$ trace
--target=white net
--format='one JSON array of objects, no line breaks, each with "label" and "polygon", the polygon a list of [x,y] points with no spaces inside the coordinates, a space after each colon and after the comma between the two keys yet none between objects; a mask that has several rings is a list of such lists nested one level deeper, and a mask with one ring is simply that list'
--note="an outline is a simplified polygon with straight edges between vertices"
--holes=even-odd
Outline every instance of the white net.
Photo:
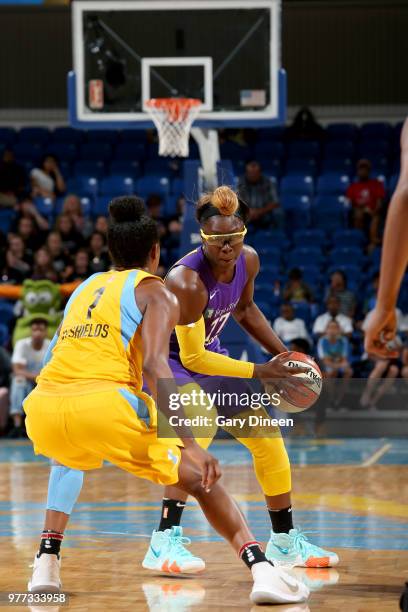
[{"label": "white net", "polygon": [[191,127],[199,112],[201,105],[201,101],[197,99],[183,98],[157,98],[146,101],[146,109],[151,117],[158,131],[159,141],[159,155],[169,157],[188,157],[189,151],[189,139]]}]

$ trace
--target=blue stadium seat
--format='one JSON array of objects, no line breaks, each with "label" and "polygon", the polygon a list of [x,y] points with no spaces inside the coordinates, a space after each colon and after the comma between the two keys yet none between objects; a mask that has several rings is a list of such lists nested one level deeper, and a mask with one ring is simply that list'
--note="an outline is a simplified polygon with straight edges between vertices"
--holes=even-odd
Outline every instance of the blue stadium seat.
[{"label": "blue stadium seat", "polygon": [[335,141],[329,141],[326,145],[324,149],[324,158],[332,158],[345,157],[354,158],[354,142],[347,140],[337,140]]},{"label": "blue stadium seat", "polygon": [[146,143],[146,130],[130,129],[124,129],[119,134],[121,141],[126,142],[131,142]]},{"label": "blue stadium seat", "polygon": [[303,279],[308,285],[315,287],[321,284],[322,278],[322,273],[320,267],[315,265],[311,265],[304,262],[300,262],[299,265],[294,266],[301,270]]},{"label": "blue stadium seat", "polygon": [[49,141],[50,137],[50,133],[48,127],[24,127],[19,130],[18,137],[20,143],[27,142],[35,143],[43,145]]},{"label": "blue stadium seat", "polygon": [[91,198],[87,197],[81,197],[80,200],[84,217],[90,217],[92,214],[92,202]]},{"label": "blue stadium seat", "polygon": [[300,262],[304,265],[310,266],[314,266],[318,267],[323,265],[324,260],[324,256],[322,252],[319,248],[309,247],[297,247],[292,250],[287,259],[287,269],[298,267]]},{"label": "blue stadium seat", "polygon": [[371,159],[371,156],[377,157],[381,155],[382,156],[388,156],[390,152],[390,142],[385,140],[371,139],[369,140],[362,140],[359,145],[358,150],[358,157],[367,158]]},{"label": "blue stadium seat", "polygon": [[76,145],[73,143],[60,142],[58,143],[52,143],[46,147],[46,154],[50,154],[55,156],[59,161],[73,162],[77,157],[78,154]]},{"label": "blue stadium seat", "polygon": [[47,197],[35,197],[34,200],[34,204],[39,213],[49,219],[54,216],[55,212],[54,199]]},{"label": "blue stadium seat", "polygon": [[329,259],[331,265],[359,265],[364,259],[364,254],[360,247],[339,247],[332,250],[330,254]]},{"label": "blue stadium seat", "polygon": [[289,242],[284,232],[280,231],[257,231],[253,234],[249,233],[246,241],[257,249],[264,246],[274,246],[284,248],[288,246]]},{"label": "blue stadium seat", "polygon": [[1,300],[0,303],[0,320],[4,325],[8,326],[10,323],[14,318],[14,309],[13,305],[8,302]]},{"label": "blue stadium seat", "polygon": [[263,174],[269,177],[274,177],[275,181],[279,178],[282,172],[281,167],[281,160],[277,158],[271,158],[267,159],[262,159],[258,161],[260,161],[261,169]]},{"label": "blue stadium seat", "polygon": [[92,130],[88,131],[87,136],[87,143],[104,143],[114,145],[118,142],[119,138],[118,132],[115,130],[100,129],[102,130],[96,129],[98,130]]},{"label": "blue stadium seat", "polygon": [[174,195],[170,195],[166,197],[164,202],[163,213],[165,217],[171,217],[177,214],[177,206],[178,196]]},{"label": "blue stadium seat", "polygon": [[285,129],[282,125],[269,128],[259,128],[257,131],[257,140],[258,142],[267,140],[265,141],[281,140],[284,135]]},{"label": "blue stadium seat", "polygon": [[254,150],[254,156],[257,160],[265,158],[279,158],[283,157],[284,152],[284,148],[282,142],[270,141],[265,141],[256,142]]},{"label": "blue stadium seat", "polygon": [[74,164],[74,175],[92,176],[98,178],[102,178],[104,174],[105,167],[104,162],[100,161],[88,160],[80,160]]},{"label": "blue stadium seat", "polygon": [[380,264],[382,251],[381,247],[376,247],[369,255],[368,257],[370,265],[375,268],[378,268]]},{"label": "blue stadium seat", "polygon": [[349,176],[355,172],[355,165],[352,159],[347,157],[342,157],[334,158],[335,157],[324,159],[322,162],[321,170],[323,174],[329,174],[333,173],[347,175]]},{"label": "blue stadium seat", "polygon": [[228,140],[220,144],[220,153],[221,159],[247,159],[252,156],[249,147],[243,146],[235,142]]},{"label": "blue stadium seat", "polygon": [[343,198],[339,197],[327,197],[316,197],[312,209],[312,217],[313,227],[329,232],[335,231],[341,228],[345,228],[347,223],[347,209]]},{"label": "blue stadium seat", "polygon": [[326,130],[326,132],[329,140],[338,140],[342,139],[347,140],[353,140],[357,137],[358,129],[356,125],[352,123],[340,122],[329,124]]},{"label": "blue stadium seat", "polygon": [[171,193],[175,195],[175,196],[179,196],[184,194],[184,180],[181,178],[175,178],[171,183]]},{"label": "blue stadium seat", "polygon": [[344,195],[350,183],[350,179],[347,175],[334,173],[327,173],[329,174],[324,174],[319,177],[317,183],[317,193],[320,195]]},{"label": "blue stadium seat", "polygon": [[333,244],[341,245],[343,247],[356,247],[363,248],[366,243],[366,238],[364,234],[361,230],[355,229],[343,229],[345,230],[340,230],[334,233],[333,238]]},{"label": "blue stadium seat", "polygon": [[362,139],[371,138],[382,139],[387,140],[391,137],[392,131],[391,124],[384,122],[367,122],[362,125],[360,131],[361,137]]},{"label": "blue stadium seat", "polygon": [[157,158],[159,159],[147,160],[144,164],[144,170],[145,174],[150,175],[156,175],[167,176],[169,179],[174,173],[174,167],[171,166],[175,162],[168,158]]},{"label": "blue stadium seat", "polygon": [[145,144],[141,142],[133,141],[128,141],[124,142],[121,142],[116,146],[114,154],[115,159],[122,160],[139,160],[145,158],[146,154]]},{"label": "blue stadium seat", "polygon": [[139,196],[146,197],[153,194],[160,195],[166,197],[169,195],[170,187],[168,178],[163,176],[158,176],[152,175],[143,177],[137,181],[136,190]]},{"label": "blue stadium seat", "polygon": [[3,208],[5,209],[0,209],[0,231],[1,231],[6,234],[10,231],[11,226],[15,219],[16,214],[14,210],[13,209]]},{"label": "blue stadium seat", "polygon": [[109,176],[104,178],[100,182],[99,187],[99,191],[101,195],[108,195],[112,196],[129,195],[133,194],[135,191],[134,181],[131,177],[115,176]]},{"label": "blue stadium seat", "polygon": [[95,201],[94,204],[92,212],[94,217],[103,216],[107,216],[108,214],[108,206],[111,199],[109,196],[98,196]]},{"label": "blue stadium seat", "polygon": [[98,177],[94,176],[90,176],[83,174],[85,175],[78,175],[74,178],[68,179],[67,184],[67,191],[79,194],[82,196],[89,196],[94,198],[98,195],[99,189],[99,184]]},{"label": "blue stadium seat", "polygon": [[279,266],[281,259],[281,250],[277,247],[273,245],[269,245],[267,246],[262,246],[256,249],[261,261],[261,265],[264,263],[268,265],[274,265]]},{"label": "blue stadium seat", "polygon": [[17,143],[13,145],[13,149],[15,157],[18,161],[30,161],[35,163],[39,162],[43,154],[43,149],[42,145],[34,143],[26,142],[24,143]]},{"label": "blue stadium seat", "polygon": [[313,158],[289,158],[286,163],[286,174],[298,174],[315,175],[317,171],[317,161]]},{"label": "blue stadium seat", "polygon": [[119,160],[115,159],[110,162],[109,167],[109,174],[114,175],[131,176],[134,180],[140,176],[140,165],[138,161],[134,160]]},{"label": "blue stadium seat", "polygon": [[320,230],[312,228],[313,229],[305,229],[299,230],[295,232],[293,237],[294,243],[296,247],[313,246],[321,248],[324,246],[327,240],[324,231]]},{"label": "blue stadium seat", "polygon": [[5,346],[9,343],[10,337],[10,333],[7,325],[6,325],[2,323],[0,325],[0,346],[4,347]]},{"label": "blue stadium seat", "polygon": [[285,213],[285,220],[287,228],[295,231],[309,226],[311,219],[311,198],[307,195],[300,195],[284,194],[281,198],[281,203]]},{"label": "blue stadium seat", "polygon": [[50,138],[51,142],[61,142],[74,144],[78,145],[84,141],[85,135],[83,131],[70,127],[58,127],[51,133]]},{"label": "blue stadium seat", "polygon": [[306,326],[309,326],[311,322],[311,313],[310,306],[308,303],[304,302],[291,302],[292,305],[294,310],[295,316],[296,317],[301,319],[305,322]]},{"label": "blue stadium seat", "polygon": [[318,142],[308,141],[295,141],[290,143],[288,147],[288,151],[289,157],[320,157],[320,145]]},{"label": "blue stadium seat", "polygon": [[266,283],[271,284],[279,278],[279,266],[270,264],[263,264],[260,269],[260,271],[257,277],[257,281],[260,283]]},{"label": "blue stadium seat", "polygon": [[294,175],[290,174],[283,177],[281,181],[280,187],[280,191],[282,195],[287,194],[298,195],[302,195],[313,196],[314,188],[314,184],[313,177],[309,175],[300,175],[296,174]]},{"label": "blue stadium seat", "polygon": [[16,141],[17,137],[17,136],[16,132],[14,128],[6,127],[0,127],[0,143],[2,143],[8,146],[11,146]]},{"label": "blue stadium seat", "polygon": [[103,161],[107,161],[111,159],[112,155],[112,149],[111,145],[98,142],[99,143],[94,142],[92,143],[84,143],[80,145],[79,150],[79,154],[82,159],[86,160]]}]

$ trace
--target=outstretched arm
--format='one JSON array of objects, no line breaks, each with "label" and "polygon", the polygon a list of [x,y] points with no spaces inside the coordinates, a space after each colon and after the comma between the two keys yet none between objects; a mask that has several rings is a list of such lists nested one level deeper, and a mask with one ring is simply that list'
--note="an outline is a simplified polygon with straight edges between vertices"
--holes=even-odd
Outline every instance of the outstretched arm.
[{"label": "outstretched arm", "polygon": [[368,326],[365,341],[365,347],[368,352],[384,357],[391,357],[394,353],[387,349],[386,343],[394,337],[396,332],[396,319],[395,310],[402,279],[408,263],[408,118],[404,124],[401,136],[401,169],[398,183],[389,206],[384,234],[379,287],[376,307]]},{"label": "outstretched arm", "polygon": [[254,301],[254,283],[260,267],[259,258],[256,252],[250,247],[246,246],[244,252],[246,260],[248,279],[242,295],[233,315],[236,321],[262,346],[270,353],[274,355],[287,351],[286,347],[273,330],[270,324],[267,320]]}]

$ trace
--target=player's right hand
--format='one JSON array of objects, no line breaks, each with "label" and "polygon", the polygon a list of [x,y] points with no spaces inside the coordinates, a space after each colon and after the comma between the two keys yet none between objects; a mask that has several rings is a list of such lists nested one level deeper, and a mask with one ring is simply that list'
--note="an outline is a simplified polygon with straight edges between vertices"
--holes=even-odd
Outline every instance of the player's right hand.
[{"label": "player's right hand", "polygon": [[266,363],[264,364],[256,364],[254,368],[254,377],[264,379],[272,378],[285,379],[289,378],[295,374],[306,373],[310,371],[310,367],[305,366],[299,367],[295,367],[284,365],[288,360],[288,353],[281,353]]},{"label": "player's right hand", "polygon": [[188,456],[189,459],[200,469],[202,477],[201,483],[206,492],[210,491],[212,486],[218,481],[222,474],[218,460],[207,451],[199,446],[194,440],[191,444],[185,445],[184,451]]},{"label": "player's right hand", "polygon": [[392,347],[391,343],[395,340],[397,328],[397,321],[395,309],[389,311],[385,311],[379,308],[375,308],[369,320],[365,335],[364,343],[366,352],[370,355],[388,359],[398,357],[400,351]]}]

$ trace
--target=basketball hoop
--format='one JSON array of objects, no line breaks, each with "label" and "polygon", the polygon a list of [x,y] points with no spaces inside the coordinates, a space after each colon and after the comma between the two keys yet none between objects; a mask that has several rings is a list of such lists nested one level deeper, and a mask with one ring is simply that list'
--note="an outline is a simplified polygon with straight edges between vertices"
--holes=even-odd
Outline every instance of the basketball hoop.
[{"label": "basketball hoop", "polygon": [[188,157],[189,151],[189,139],[191,127],[198,114],[202,104],[201,100],[192,98],[153,98],[146,101],[146,109],[154,123],[158,131],[159,141],[159,155],[173,157]]}]

